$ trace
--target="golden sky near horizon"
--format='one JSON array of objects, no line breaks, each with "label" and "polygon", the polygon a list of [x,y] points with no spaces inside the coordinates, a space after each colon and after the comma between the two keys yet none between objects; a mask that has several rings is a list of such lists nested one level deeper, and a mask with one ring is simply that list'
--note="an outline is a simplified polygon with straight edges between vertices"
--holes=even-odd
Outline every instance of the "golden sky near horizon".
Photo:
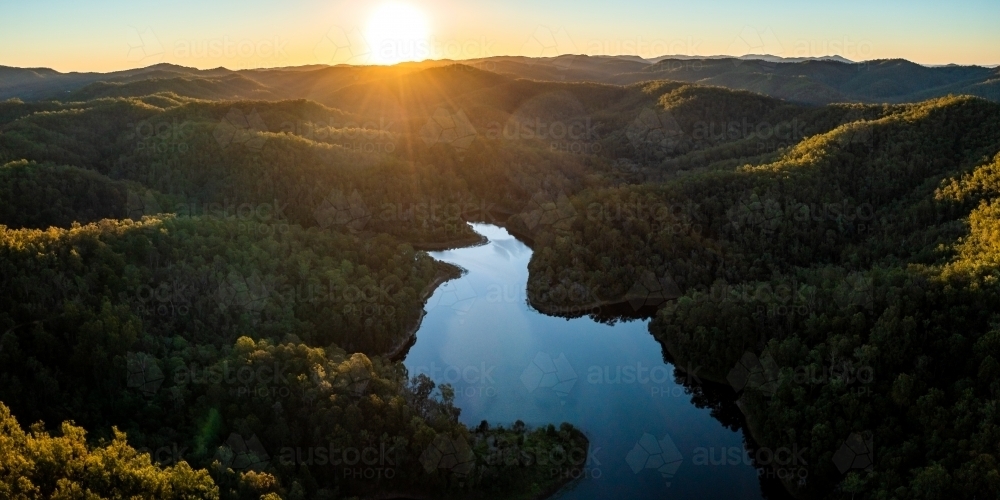
[{"label": "golden sky near horizon", "polygon": [[673,54],[692,56],[737,55],[764,53],[787,57],[840,55],[852,60],[904,58],[925,64],[1000,64],[1000,31],[994,25],[1000,17],[1000,2],[969,0],[949,5],[915,1],[904,4],[844,1],[835,6],[807,6],[779,0],[771,10],[754,9],[744,3],[724,1],[708,6],[669,1],[635,0],[635,7],[619,7],[607,2],[553,0],[543,5],[527,1],[440,0],[356,2],[325,2],[317,0],[290,0],[284,4],[259,0],[220,1],[207,5],[189,0],[147,6],[115,1],[74,2],[51,0],[18,3],[0,0],[0,66],[49,67],[62,71],[114,71],[166,62],[205,69],[222,66],[233,69],[321,64],[392,64],[400,61],[434,59],[471,59],[503,55],[546,56],[574,53],[652,57]]}]

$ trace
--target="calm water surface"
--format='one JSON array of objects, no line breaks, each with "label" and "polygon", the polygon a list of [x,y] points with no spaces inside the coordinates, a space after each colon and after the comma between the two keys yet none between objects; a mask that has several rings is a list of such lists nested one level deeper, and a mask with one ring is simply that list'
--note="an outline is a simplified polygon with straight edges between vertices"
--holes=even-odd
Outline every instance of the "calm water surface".
[{"label": "calm water surface", "polygon": [[695,406],[690,390],[675,377],[675,368],[663,360],[661,347],[649,333],[645,319],[606,325],[586,317],[568,320],[539,313],[528,306],[525,295],[531,249],[498,226],[474,224],[475,230],[490,239],[487,245],[432,253],[433,257],[468,270],[464,277],[441,286],[430,299],[417,339],[404,361],[412,376],[423,372],[439,383],[452,383],[463,423],[474,426],[483,420],[508,426],[519,419],[532,426],[569,422],[584,431],[591,443],[591,460],[573,472],[586,477],[556,497],[562,499],[646,498],[700,499],[705,498],[762,499],[757,469],[740,459],[736,465],[696,463],[698,458],[743,455],[743,434],[723,425],[708,409]]}]

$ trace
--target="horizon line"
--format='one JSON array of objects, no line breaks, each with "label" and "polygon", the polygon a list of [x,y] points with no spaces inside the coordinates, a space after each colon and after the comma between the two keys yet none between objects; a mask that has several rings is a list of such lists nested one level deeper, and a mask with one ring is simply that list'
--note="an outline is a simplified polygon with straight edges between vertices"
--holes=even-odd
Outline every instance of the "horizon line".
[{"label": "horizon line", "polygon": [[739,56],[722,54],[716,55],[696,55],[670,54],[648,58],[635,55],[578,54],[566,53],[561,55],[540,57],[517,55],[501,55],[485,57],[458,59],[445,58],[402,61],[392,64],[310,63],[297,65],[248,67],[233,69],[226,66],[201,67],[184,65],[165,61],[146,65],[105,71],[86,70],[82,71],[62,71],[50,66],[12,66],[0,64],[4,68],[28,70],[49,70],[61,74],[106,74],[141,70],[163,65],[205,71],[222,69],[233,72],[273,70],[314,67],[349,67],[366,68],[377,67],[388,68],[405,65],[441,62],[453,62],[457,64],[503,58],[520,59],[549,60],[566,57],[615,58],[644,61],[652,65],[664,60],[719,60],[734,59],[766,61],[763,57],[782,59],[778,61],[768,61],[773,64],[797,64],[810,61],[827,61],[845,64],[862,64],[885,61],[904,61],[928,68],[957,67],[965,67],[1000,68],[1000,64],[960,64],[956,63],[936,64],[927,64],[900,57],[882,58],[858,61],[851,60],[838,54],[806,57],[787,57],[756,53]]}]

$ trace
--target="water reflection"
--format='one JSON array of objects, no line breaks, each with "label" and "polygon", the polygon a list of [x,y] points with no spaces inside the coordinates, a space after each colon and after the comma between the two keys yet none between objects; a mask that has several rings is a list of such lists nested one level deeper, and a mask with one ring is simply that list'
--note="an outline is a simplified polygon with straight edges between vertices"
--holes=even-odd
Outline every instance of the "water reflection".
[{"label": "water reflection", "polygon": [[[462,422],[473,426],[482,421],[509,426],[518,420],[533,426],[570,422],[585,432],[591,443],[589,460],[572,472],[582,478],[557,496],[567,499],[627,498],[764,498],[761,488],[772,490],[773,485],[762,484],[753,463],[743,459],[745,443],[741,430],[743,423],[731,389],[704,384],[674,367],[647,329],[648,311],[640,311],[640,319],[629,309],[605,307],[591,312],[589,317],[568,318],[543,315],[529,306],[525,294],[531,249],[497,226],[477,224],[473,227],[490,241],[482,246],[431,253],[436,258],[467,270],[463,276],[439,288],[428,301],[426,316],[404,361],[412,376],[422,373],[454,387]],[[734,461],[697,461],[697,457],[713,457],[722,453],[742,457]],[[554,467],[553,475],[566,472]]]}]

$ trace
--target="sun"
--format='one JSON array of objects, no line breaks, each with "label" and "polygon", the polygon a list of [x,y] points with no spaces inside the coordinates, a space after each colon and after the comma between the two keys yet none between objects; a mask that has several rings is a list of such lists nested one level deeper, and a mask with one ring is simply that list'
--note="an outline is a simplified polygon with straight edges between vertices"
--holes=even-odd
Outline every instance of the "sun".
[{"label": "sun", "polygon": [[380,5],[373,11],[366,28],[366,40],[370,46],[373,64],[389,65],[407,61],[418,61],[430,58],[429,36],[430,30],[427,16],[419,9],[409,4],[393,2]]}]

